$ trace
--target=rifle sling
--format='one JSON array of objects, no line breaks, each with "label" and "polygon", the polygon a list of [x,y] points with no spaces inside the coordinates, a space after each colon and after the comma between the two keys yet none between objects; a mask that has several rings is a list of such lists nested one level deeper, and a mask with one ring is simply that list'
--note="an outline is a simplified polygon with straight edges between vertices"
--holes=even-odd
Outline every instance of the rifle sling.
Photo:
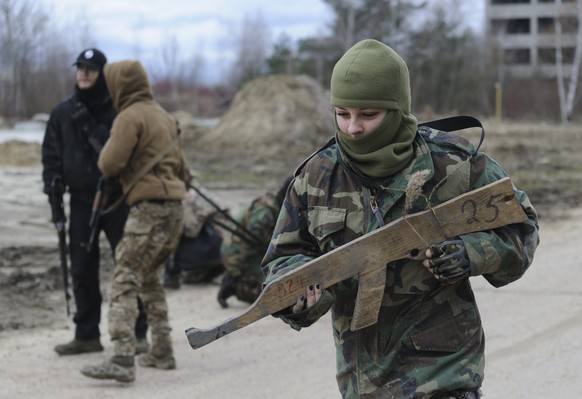
[{"label": "rifle sling", "polygon": [[420,123],[418,123],[418,127],[423,127],[423,126],[442,131],[450,132],[462,130],[470,128],[481,128],[481,137],[478,145],[472,155],[475,156],[483,143],[485,136],[485,131],[483,125],[478,119],[471,116],[461,115]]}]

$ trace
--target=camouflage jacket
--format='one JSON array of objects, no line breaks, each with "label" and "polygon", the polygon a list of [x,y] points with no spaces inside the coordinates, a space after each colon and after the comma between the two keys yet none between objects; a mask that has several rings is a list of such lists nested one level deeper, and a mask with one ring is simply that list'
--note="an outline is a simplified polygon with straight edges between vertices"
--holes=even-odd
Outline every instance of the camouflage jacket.
[{"label": "camouflage jacket", "polygon": [[[357,331],[350,330],[358,283],[355,277],[325,289],[335,298],[331,306],[334,340],[336,345],[338,386],[344,398],[429,398],[444,392],[475,389],[482,385],[484,370],[484,335],[475,298],[468,278],[451,285],[436,280],[419,262],[405,259],[389,263],[381,311],[376,324]],[[369,199],[374,195],[385,224],[404,216],[405,191],[410,176],[425,169],[430,171],[422,188],[423,194],[415,200],[409,213],[426,210],[428,200],[434,205],[507,176],[504,170],[492,159],[480,152],[472,156],[475,147],[459,136],[422,127],[414,140],[415,154],[408,166],[382,183],[381,189],[376,192],[361,185],[358,179],[341,165],[338,145],[334,142],[316,153],[298,173],[286,199],[263,265],[266,282],[379,227],[379,222],[372,212]],[[516,189],[517,198],[528,216],[527,222],[461,236],[470,258],[472,276],[481,275],[494,286],[500,287],[520,278],[529,266],[539,241],[537,215],[526,194]],[[277,315],[297,329],[314,323],[328,309],[317,308],[321,300],[314,307],[292,316],[289,310]]]},{"label": "camouflage jacket", "polygon": [[242,277],[248,279],[258,280],[260,284],[264,278],[260,270],[260,264],[267,250],[281,207],[281,203],[273,193],[267,193],[251,201],[251,205],[242,213],[238,220],[241,225],[256,238],[258,242],[252,243],[246,240],[241,237],[241,228],[236,229],[235,234],[229,234],[223,243],[221,249],[224,264],[226,271],[234,276]]}]

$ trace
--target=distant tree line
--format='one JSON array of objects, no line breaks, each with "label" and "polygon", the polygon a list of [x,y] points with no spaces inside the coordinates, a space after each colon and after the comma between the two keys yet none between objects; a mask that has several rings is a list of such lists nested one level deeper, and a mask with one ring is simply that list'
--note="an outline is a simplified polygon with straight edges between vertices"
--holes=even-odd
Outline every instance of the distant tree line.
[{"label": "distant tree line", "polygon": [[[334,18],[324,34],[295,41],[285,34],[271,40],[268,24],[260,13],[244,16],[239,30],[231,33],[230,39],[236,49],[235,57],[220,84],[206,85],[200,73],[205,64],[204,54],[199,53],[187,60],[179,58],[183,54],[175,37],[167,37],[154,60],[143,60],[150,75],[158,100],[171,111],[180,109],[189,111],[198,116],[217,116],[226,111],[230,100],[242,85],[261,76],[273,74],[305,74],[311,76],[328,89],[332,67],[347,48],[363,38],[375,38],[394,48],[407,62],[411,74],[413,110],[424,118],[454,114],[493,115],[495,108],[495,86],[501,61],[494,43],[468,27],[464,21],[468,16],[459,12],[461,0],[446,0],[429,3],[423,0],[323,0],[333,12]],[[33,0],[0,0],[0,117],[25,118],[39,112],[49,112],[56,103],[70,94],[73,82],[71,64],[81,48],[97,45],[97,39],[91,35],[90,23],[78,23],[73,26],[58,26],[50,12]],[[561,116],[556,82],[545,82],[539,79],[524,81],[505,77],[504,82],[504,116],[512,119],[559,120]]]}]

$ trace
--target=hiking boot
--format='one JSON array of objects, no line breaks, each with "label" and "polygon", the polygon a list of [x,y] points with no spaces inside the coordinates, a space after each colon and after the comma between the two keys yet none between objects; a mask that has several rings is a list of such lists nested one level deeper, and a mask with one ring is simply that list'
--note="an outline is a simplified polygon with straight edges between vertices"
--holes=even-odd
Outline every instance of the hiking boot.
[{"label": "hiking boot", "polygon": [[179,289],[180,287],[180,275],[181,274],[178,273],[174,274],[165,274],[163,280],[163,284],[164,288],[175,289]]},{"label": "hiking boot", "polygon": [[200,284],[211,283],[213,280],[224,272],[224,268],[222,265],[212,266],[207,265],[206,267],[195,270],[182,271],[182,284],[195,285]]},{"label": "hiking boot", "polygon": [[149,344],[146,337],[142,338],[137,338],[135,348],[135,354],[137,355],[147,353],[149,350]]},{"label": "hiking boot", "polygon": [[236,294],[236,279],[233,277],[228,278],[226,274],[223,279],[220,288],[217,295],[217,299],[222,308],[228,308],[227,299],[232,296]]},{"label": "hiking boot", "polygon": [[135,381],[135,366],[125,367],[110,361],[94,366],[86,366],[81,369],[81,374],[88,377],[95,378],[99,380],[113,380],[121,382],[131,382]]},{"label": "hiking boot", "polygon": [[123,357],[124,363],[127,365],[122,365],[115,362],[115,357],[99,365],[91,366],[85,366],[81,371],[82,374],[88,377],[98,379],[113,379],[117,381],[127,383],[135,381],[135,366],[129,364],[133,363],[133,357]]},{"label": "hiking boot", "polygon": [[138,362],[140,366],[145,367],[149,367],[167,370],[176,369],[176,364],[175,359],[172,355],[168,355],[164,357],[160,358],[156,357],[150,353],[148,353],[139,357]]},{"label": "hiking boot", "polygon": [[80,340],[74,339],[70,342],[65,344],[61,344],[54,347],[54,350],[60,355],[74,355],[78,354],[96,352],[100,352],[104,349],[101,344],[99,339],[87,340]]}]

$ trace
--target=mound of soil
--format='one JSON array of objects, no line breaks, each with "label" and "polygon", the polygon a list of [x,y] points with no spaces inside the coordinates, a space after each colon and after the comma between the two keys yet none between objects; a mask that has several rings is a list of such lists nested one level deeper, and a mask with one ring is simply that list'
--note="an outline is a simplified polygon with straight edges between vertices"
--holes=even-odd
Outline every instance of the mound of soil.
[{"label": "mound of soil", "polygon": [[[519,188],[526,191],[541,217],[558,217],[567,215],[570,209],[582,206],[582,185],[578,182],[582,181],[582,159],[579,155],[582,151],[582,131],[579,124],[563,125],[552,125],[536,123],[517,123],[511,122],[499,124],[491,120],[485,121],[486,134],[482,150],[499,162]],[[472,132],[471,142],[478,143],[478,136],[476,132]]]},{"label": "mound of soil", "polygon": [[41,164],[41,147],[39,143],[33,143],[17,140],[11,140],[0,144],[0,166],[37,166]]},{"label": "mound of soil", "polygon": [[[292,172],[299,163],[327,141],[332,133],[332,122],[329,104],[329,96],[316,81],[307,76],[272,75],[247,82],[236,95],[228,111],[216,126],[206,129],[198,127],[193,131],[185,130],[183,134],[186,152],[192,167],[208,177],[206,180],[214,180],[214,176],[230,177],[231,181],[246,181],[262,177],[275,178],[279,181]],[[240,172],[247,172],[247,177],[242,176]],[[255,176],[248,176],[249,172]]]},{"label": "mound of soil", "polygon": [[201,142],[223,147],[233,147],[246,153],[256,154],[257,150],[263,150],[275,156],[288,152],[289,149],[296,150],[304,148],[311,149],[329,135],[332,128],[329,107],[329,98],[318,83],[307,76],[272,75],[249,82],[236,94],[230,109],[221,119],[219,124],[212,130],[212,134],[205,137]]}]

